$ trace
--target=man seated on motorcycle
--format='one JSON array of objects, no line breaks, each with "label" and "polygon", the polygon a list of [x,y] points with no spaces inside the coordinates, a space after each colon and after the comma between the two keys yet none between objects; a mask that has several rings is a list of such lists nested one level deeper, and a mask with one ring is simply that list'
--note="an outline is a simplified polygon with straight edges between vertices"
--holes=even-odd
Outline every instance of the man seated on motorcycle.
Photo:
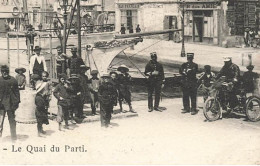
[{"label": "man seated on motorcycle", "polygon": [[[232,58],[230,57],[223,57],[224,59],[224,65],[217,76],[216,79],[217,81],[220,77],[225,76],[225,77],[226,82],[229,84],[229,87],[232,87],[230,91],[228,92],[229,104],[230,108],[233,109],[237,109],[239,103],[236,94],[238,94],[237,89],[239,88],[240,84],[239,80],[240,74],[240,70],[238,66],[236,64],[232,63]],[[224,95],[221,91],[220,94],[220,99],[221,101],[224,97],[222,96]],[[227,108],[222,108],[225,109]]]},{"label": "man seated on motorcycle", "polygon": [[211,73],[211,66],[209,65],[205,65],[204,68],[204,72],[201,73],[199,77],[198,82],[199,88],[197,89],[201,89],[203,96],[204,102],[206,101],[209,95],[210,91],[212,87],[212,82],[214,79],[215,75],[212,71]]}]

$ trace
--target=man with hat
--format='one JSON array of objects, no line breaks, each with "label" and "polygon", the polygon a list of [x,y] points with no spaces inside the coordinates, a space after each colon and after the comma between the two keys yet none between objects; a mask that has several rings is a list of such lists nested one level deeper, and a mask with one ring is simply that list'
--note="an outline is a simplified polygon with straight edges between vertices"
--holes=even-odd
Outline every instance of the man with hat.
[{"label": "man with hat", "polygon": [[[147,83],[148,89],[148,106],[149,112],[152,112],[153,110],[157,111],[161,111],[159,108],[159,106],[161,90],[164,85],[165,80],[164,71],[162,64],[157,61],[157,54],[156,52],[152,52],[151,54],[150,52],[151,58],[151,59],[146,66],[144,74],[148,77]],[[153,93],[155,90],[155,101],[153,106]]]},{"label": "man with hat", "polygon": [[7,112],[10,128],[11,134],[11,138],[12,140],[16,140],[17,139],[16,130],[15,111],[18,107],[20,102],[20,95],[18,87],[18,83],[16,79],[13,77],[9,75],[9,67],[5,65],[1,66],[1,72],[2,76],[0,78],[0,137],[2,136],[3,126],[4,120]]},{"label": "man with hat", "polygon": [[90,96],[91,100],[91,104],[92,114],[93,116],[96,115],[96,110],[98,103],[98,92],[100,84],[100,81],[98,77],[97,78],[98,72],[97,70],[92,70],[91,72],[92,78],[90,78],[89,83]]},{"label": "man with hat", "polygon": [[[182,75],[181,86],[183,93],[183,108],[184,106],[182,113],[187,113],[191,112],[192,115],[194,115],[198,112],[196,108],[197,106],[197,83],[196,73],[198,72],[198,66],[197,64],[193,62],[194,57],[194,53],[187,53],[187,62],[182,64],[179,70],[179,73]],[[190,100],[191,102],[191,108],[190,105]]]},{"label": "man with hat", "polygon": [[131,100],[131,93],[130,88],[132,80],[132,79],[129,73],[129,68],[125,65],[120,65],[117,70],[118,71],[122,73],[118,74],[118,79],[117,79],[119,87],[118,92],[119,90],[119,94],[118,98],[120,107],[120,112],[124,112],[122,106],[122,102],[124,99],[127,103],[129,107],[129,111],[133,113],[136,113],[132,107]]},{"label": "man with hat", "polygon": [[33,50],[34,44],[34,39],[37,35],[34,30],[33,26],[30,24],[27,26],[27,31],[25,35],[26,37],[26,45],[27,47],[29,43],[29,45],[31,50]]},{"label": "man with hat", "polygon": [[83,118],[83,109],[84,105],[87,101],[87,100],[89,97],[89,90],[88,86],[89,80],[87,75],[85,74],[87,70],[91,69],[85,65],[81,65],[80,67],[79,82],[79,86],[81,87],[80,90],[81,88],[81,93],[80,98],[81,102],[77,104],[80,104],[79,108],[78,115],[79,118]]},{"label": "man with hat", "polygon": [[62,53],[62,49],[61,46],[57,46],[57,54],[56,58],[57,66],[56,65],[57,72],[58,74],[65,73],[66,71],[67,66],[66,65],[66,59],[67,59],[66,55]]},{"label": "man with hat", "polygon": [[[70,81],[71,89],[70,96],[71,94],[71,99],[72,109],[70,113],[71,119],[71,123],[81,123],[83,119],[81,114],[81,110],[80,110],[82,106],[81,103],[81,97],[82,87],[80,86],[80,82],[79,78],[77,74],[71,74],[71,76],[68,80]],[[74,116],[75,113],[75,118]]]},{"label": "man with hat", "polygon": [[16,77],[15,77],[18,82],[19,91],[20,90],[24,90],[25,89],[26,81],[26,77],[23,73],[27,72],[26,71],[26,69],[21,67],[20,68],[16,68],[15,71],[17,73]]},{"label": "man with hat", "polygon": [[243,88],[245,89],[246,93],[253,93],[255,89],[255,84],[254,84],[259,77],[259,75],[255,72],[253,72],[254,66],[252,65],[248,65],[246,68],[249,70],[243,74],[242,80],[243,84]]},{"label": "man with hat", "polygon": [[85,65],[85,62],[84,64],[83,59],[77,56],[77,47],[72,47],[71,50],[72,56],[68,61],[68,66],[70,75],[71,74],[79,74],[80,72],[80,67],[81,65]]},{"label": "man with hat", "polygon": [[109,80],[110,80],[110,75],[106,73],[104,74],[103,74],[101,78],[103,79],[103,80],[100,86],[98,91],[100,103],[100,108],[101,126],[104,127],[108,127],[110,123],[111,118],[111,114],[113,110],[113,102],[117,94],[116,90],[113,85]]},{"label": "man with hat", "polygon": [[34,53],[35,51],[36,55],[31,56],[30,60],[29,71],[31,75],[33,74],[37,74],[41,77],[42,72],[45,71],[47,72],[47,68],[44,56],[40,54],[41,52],[41,47],[39,46],[35,46]]},{"label": "man with hat", "polygon": [[[229,104],[232,110],[237,108],[234,108],[238,106],[238,100],[236,96],[236,94],[239,93],[235,90],[239,88],[240,81],[239,83],[240,74],[240,70],[238,66],[236,64],[232,63],[232,58],[230,57],[223,57],[224,65],[221,69],[219,73],[216,78],[216,80],[223,76],[225,77],[225,81],[233,86],[232,90],[229,93]],[[225,94],[221,93],[220,96],[222,96]],[[226,109],[225,107],[224,109]]]}]

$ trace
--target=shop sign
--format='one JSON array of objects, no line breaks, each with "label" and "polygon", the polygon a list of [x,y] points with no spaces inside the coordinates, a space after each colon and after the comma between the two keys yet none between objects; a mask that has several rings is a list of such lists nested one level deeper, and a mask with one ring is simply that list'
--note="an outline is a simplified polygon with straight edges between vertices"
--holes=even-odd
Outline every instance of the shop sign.
[{"label": "shop sign", "polygon": [[140,4],[118,4],[118,8],[123,9],[136,9],[140,7]]},{"label": "shop sign", "polygon": [[[191,3],[193,4],[184,4],[184,8],[189,9],[212,9],[217,8],[217,5],[214,3],[193,3],[195,4]],[[183,7],[182,3],[180,6]]]}]

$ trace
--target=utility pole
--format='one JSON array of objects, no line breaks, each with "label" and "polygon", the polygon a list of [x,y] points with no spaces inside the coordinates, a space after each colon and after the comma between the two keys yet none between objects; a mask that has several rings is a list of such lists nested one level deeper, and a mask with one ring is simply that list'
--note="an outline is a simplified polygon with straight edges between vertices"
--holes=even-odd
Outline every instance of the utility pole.
[{"label": "utility pole", "polygon": [[80,8],[80,0],[77,0],[77,15],[78,29],[78,56],[81,57],[81,23]]},{"label": "utility pole", "polygon": [[185,57],[186,55],[185,56],[185,51],[184,36],[184,14],[185,16],[184,5],[185,4],[184,0],[182,2],[182,44],[181,57]]},{"label": "utility pole", "polygon": [[67,0],[63,0],[64,7],[63,20],[64,18],[63,29],[63,38],[62,36],[63,43],[62,50],[63,48],[63,53],[66,54],[66,36],[67,22],[67,3],[68,1]]}]

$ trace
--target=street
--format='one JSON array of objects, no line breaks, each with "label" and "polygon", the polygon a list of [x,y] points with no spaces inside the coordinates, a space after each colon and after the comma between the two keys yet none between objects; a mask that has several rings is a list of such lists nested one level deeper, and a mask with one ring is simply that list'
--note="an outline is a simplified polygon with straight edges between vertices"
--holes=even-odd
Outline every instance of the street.
[{"label": "street", "polygon": [[[37,137],[37,129],[36,124],[17,124],[18,141],[14,144],[9,141],[10,137],[8,121],[6,118],[0,150],[1,158],[0,156],[1,164],[21,164],[19,160],[15,160],[15,158],[26,158],[25,164],[48,164],[52,163],[59,164],[260,164],[260,135],[259,131],[260,127],[260,122],[252,122],[246,121],[244,116],[233,115],[214,122],[206,122],[201,108],[197,115],[181,114],[182,102],[181,98],[175,98],[162,100],[161,106],[168,109],[160,113],[156,111],[150,112],[147,111],[147,100],[133,101],[133,107],[138,113],[137,117],[118,119],[112,119],[112,128],[101,128],[99,121],[95,122],[71,125],[71,130],[62,131],[58,131],[58,124],[51,120],[49,126],[43,126],[47,133],[45,138]],[[53,145],[59,148],[59,152],[50,152]],[[21,147],[21,152],[12,152],[13,148],[17,151],[18,147]],[[200,108],[202,105],[202,98],[198,98]]]}]

